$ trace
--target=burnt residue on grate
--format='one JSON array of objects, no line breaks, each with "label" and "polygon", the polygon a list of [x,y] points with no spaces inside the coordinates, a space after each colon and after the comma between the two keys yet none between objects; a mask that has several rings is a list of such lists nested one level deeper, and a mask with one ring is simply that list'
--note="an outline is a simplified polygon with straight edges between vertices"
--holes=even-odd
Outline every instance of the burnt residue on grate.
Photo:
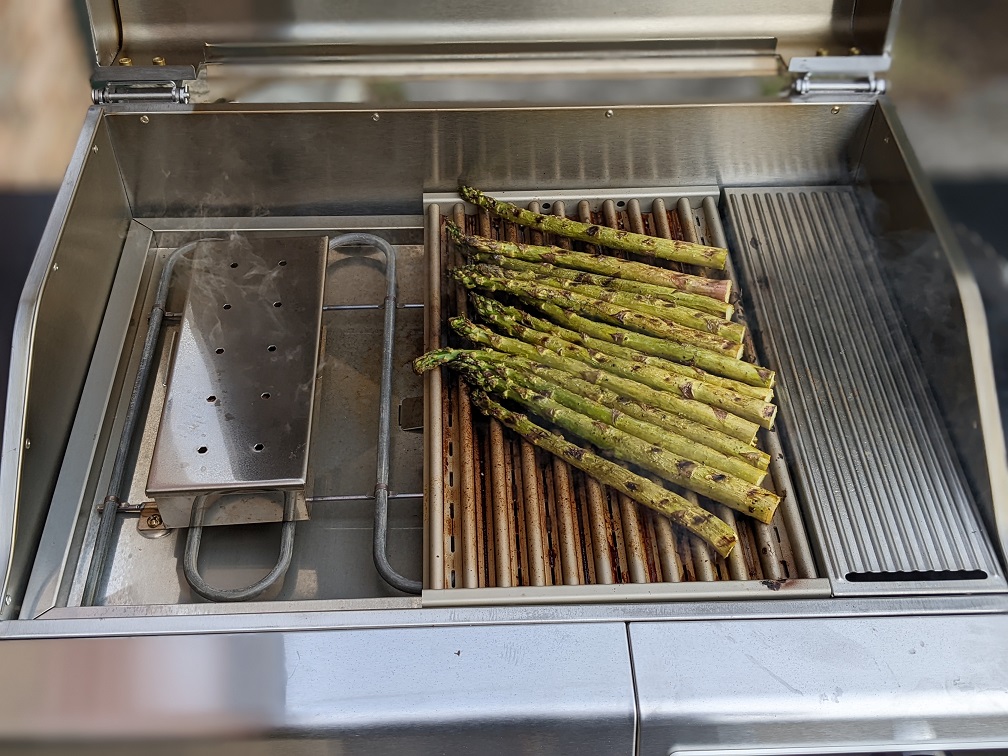
[{"label": "burnt residue on grate", "polygon": [[[740,543],[727,560],[718,556],[705,544],[672,527],[668,519],[645,508],[532,445],[504,427],[473,410],[467,387],[456,374],[445,370],[441,396],[444,495],[443,516],[443,574],[431,575],[432,588],[466,588],[744,580],[781,581],[814,576],[811,560],[795,562],[791,535],[780,510],[770,526],[739,516],[730,509],[687,492],[689,496],[736,528]],[[669,238],[708,243],[714,222],[705,222],[714,207],[712,202],[697,211],[685,200],[674,204],[655,199],[646,213],[636,199],[625,201],[607,200],[594,208],[586,201],[528,203],[529,210],[567,216],[586,222]],[[450,209],[450,218],[467,232],[505,240],[595,252],[596,247],[521,227],[481,210],[469,215],[461,202]],[[469,313],[464,289],[447,275],[450,269],[465,262],[461,252],[448,240],[442,214],[439,229],[427,229],[440,235],[442,344],[457,342],[446,323],[452,316]],[[746,358],[754,355],[754,343],[747,337]],[[767,449],[767,433],[761,432],[761,447]],[[804,531],[798,534],[803,548],[808,550]],[[675,266],[689,273],[699,272],[687,266]],[[780,451],[775,439],[769,452]]]}]

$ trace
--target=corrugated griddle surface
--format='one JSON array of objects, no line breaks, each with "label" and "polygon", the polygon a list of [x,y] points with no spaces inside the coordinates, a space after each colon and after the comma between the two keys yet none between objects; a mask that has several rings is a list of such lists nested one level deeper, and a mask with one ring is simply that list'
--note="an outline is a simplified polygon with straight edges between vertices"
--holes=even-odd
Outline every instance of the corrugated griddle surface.
[{"label": "corrugated griddle surface", "polygon": [[744,293],[751,302],[750,318],[758,328],[765,362],[778,371],[780,413],[792,453],[797,482],[832,575],[858,583],[898,579],[928,581],[971,579],[1004,585],[997,563],[920,366],[880,271],[877,248],[850,187],[803,189],[734,189],[726,191],[727,212],[739,242],[733,251],[742,271]]}]

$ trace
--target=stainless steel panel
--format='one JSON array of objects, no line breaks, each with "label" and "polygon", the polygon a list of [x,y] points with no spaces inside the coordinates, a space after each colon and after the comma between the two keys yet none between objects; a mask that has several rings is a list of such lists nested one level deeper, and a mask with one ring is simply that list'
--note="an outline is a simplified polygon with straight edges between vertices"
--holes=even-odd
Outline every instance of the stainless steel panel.
[{"label": "stainless steel panel", "polygon": [[745,292],[754,304],[750,311],[761,331],[766,364],[778,371],[782,424],[796,460],[796,477],[836,591],[904,592],[915,589],[906,581],[924,580],[917,590],[1003,590],[1005,582],[922,372],[880,270],[879,253],[852,188],[811,188],[768,191],[735,188],[725,191],[726,208],[737,240]]},{"label": "stainless steel panel", "polygon": [[454,191],[460,181],[507,190],[595,189],[600,186],[643,187],[709,185],[849,182],[860,147],[862,132],[874,106],[870,102],[846,103],[835,115],[829,103],[782,103],[709,106],[623,107],[606,108],[378,111],[343,111],[335,109],[293,110],[210,105],[193,112],[167,112],[152,107],[142,113],[118,110],[107,117],[128,192],[137,216],[203,217],[208,216],[420,214],[422,193]]},{"label": "stainless steel panel", "polygon": [[889,617],[771,621],[663,623],[632,623],[629,630],[640,716],[639,752],[644,755],[710,751],[810,753],[834,750],[895,751],[938,751],[949,748],[1008,746],[1008,643],[1008,615],[915,618]]},{"label": "stainless steel panel", "polygon": [[830,582],[824,578],[782,580],[748,580],[682,583],[604,584],[577,586],[525,586],[510,588],[486,587],[482,588],[426,589],[423,594],[423,607],[457,607],[481,605],[494,606],[513,604],[540,605],[563,605],[596,602],[629,604],[644,601],[701,601],[744,598],[787,600],[802,598],[823,598],[831,595]]},{"label": "stainless steel panel", "polygon": [[15,641],[0,644],[0,667],[23,683],[0,692],[0,740],[35,737],[106,744],[110,741],[166,739],[182,750],[190,739],[212,737],[221,741],[284,738],[284,752],[301,752],[297,739],[310,738],[318,746],[348,754],[538,753],[631,754],[634,748],[635,700],[626,629],[622,623],[552,626],[458,627],[208,636],[87,639],[63,642]]},{"label": "stainless steel panel", "polygon": [[[313,412],[327,246],[327,239],[298,238],[280,239],[238,237],[229,241],[203,243],[193,260],[188,293],[174,347],[174,354],[147,486],[168,528],[187,526],[195,497],[205,494],[304,489],[308,475],[308,446]],[[282,520],[282,507],[277,499],[269,506],[257,506],[254,496],[206,504],[217,513],[206,524],[229,524]]]},{"label": "stainless steel panel", "polygon": [[[990,345],[991,336],[976,280],[912,151],[892,106],[884,99],[871,123],[859,168],[859,180],[870,192],[866,204],[885,246],[882,261],[885,274],[899,276],[902,271],[913,271],[908,286],[894,288],[894,300],[903,315],[911,339],[941,409],[990,531],[998,533],[1003,557],[1008,553],[1008,460],[995,383]],[[915,316],[923,311],[928,317]]]},{"label": "stainless steel panel", "polygon": [[148,258],[148,251],[152,235],[150,230],[135,221],[130,228],[104,317],[64,458],[21,609],[21,617],[32,618],[56,605],[57,595],[77,539],[75,534],[85,501],[89,501],[88,488],[92,478],[93,463],[103,437],[100,431],[112,395],[119,359],[130,331],[140,319],[131,319],[137,294]]},{"label": "stainless steel panel", "polygon": [[130,221],[130,211],[113,152],[112,140],[96,109],[90,111],[22,294],[15,322],[0,472],[0,569],[4,574],[0,618],[16,614],[46,515],[109,293]]},{"label": "stainless steel panel", "polygon": [[171,63],[200,63],[204,45],[238,45],[265,48],[314,48],[326,46],[461,43],[482,43],[489,47],[502,42],[630,42],[638,40],[671,40],[714,47],[712,40],[734,42],[756,38],[777,38],[779,52],[787,58],[794,54],[814,55],[818,47],[845,54],[850,46],[859,44],[867,55],[879,53],[890,10],[885,4],[863,4],[872,11],[866,14],[854,0],[833,1],[771,0],[749,3],[743,9],[730,0],[716,0],[698,5],[685,0],[641,2],[614,14],[611,4],[597,0],[545,4],[524,0],[504,7],[467,0],[453,0],[428,7],[402,0],[391,0],[379,6],[359,0],[334,5],[314,0],[290,6],[252,3],[248,0],[232,0],[211,4],[192,2],[118,2],[125,53],[149,63],[151,55],[165,55]]},{"label": "stainless steel panel", "polygon": [[[89,0],[85,3],[91,32],[95,62],[100,66],[107,66],[115,62],[119,50],[121,46],[119,18],[116,0]],[[151,61],[142,61],[137,64],[149,64]]]},{"label": "stainless steel panel", "polygon": [[764,601],[738,600],[625,603],[510,605],[470,607],[417,608],[416,599],[384,598],[325,601],[251,602],[241,605],[204,604],[131,606],[57,607],[36,620],[13,620],[0,624],[0,639],[67,638],[90,636],[150,635],[290,630],[395,627],[437,627],[462,624],[479,625],[690,620],[710,620],[728,624],[733,620],[770,619],[901,617],[924,628],[932,616],[1008,614],[1008,599],[1003,593],[935,596],[802,598],[795,600]]}]

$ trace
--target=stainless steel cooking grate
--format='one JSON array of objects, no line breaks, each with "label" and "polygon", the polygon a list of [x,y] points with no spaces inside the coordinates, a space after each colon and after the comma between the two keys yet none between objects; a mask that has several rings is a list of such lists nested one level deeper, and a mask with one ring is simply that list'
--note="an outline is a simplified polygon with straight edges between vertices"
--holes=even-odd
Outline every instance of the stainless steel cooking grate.
[{"label": "stainless steel cooking grate", "polygon": [[[737,528],[741,544],[727,560],[718,557],[704,544],[674,530],[666,519],[640,507],[473,411],[466,388],[451,372],[431,376],[428,384],[430,444],[428,464],[428,588],[467,589],[666,583],[713,583],[738,589],[740,584],[751,585],[764,595],[785,585],[797,588],[804,578],[815,578],[815,568],[776,432],[761,432],[761,446],[774,457],[769,484],[783,496],[783,504],[770,526],[740,516],[718,503],[699,501]],[[687,197],[669,191],[655,197],[653,190],[590,200],[559,194],[535,203],[513,193],[498,195],[543,211],[566,215],[569,208],[581,220],[672,238],[724,243],[714,201],[702,193]],[[467,230],[503,239],[543,243],[542,236],[442,196],[426,198],[428,259],[440,263],[429,272],[427,348],[438,347],[450,339],[446,326],[449,316],[466,311],[464,291],[450,282],[447,270],[462,260],[443,234],[446,213]],[[545,239],[550,243],[570,245],[567,239]],[[424,603],[435,600],[427,591]]]},{"label": "stainless steel cooking grate", "polygon": [[734,251],[742,269],[744,296],[751,301],[765,361],[780,373],[779,404],[802,498],[814,516],[810,518],[837,593],[988,590],[1003,589],[1006,584],[904,325],[884,282],[876,242],[869,230],[852,187],[729,190],[725,192],[727,213],[739,240]]}]

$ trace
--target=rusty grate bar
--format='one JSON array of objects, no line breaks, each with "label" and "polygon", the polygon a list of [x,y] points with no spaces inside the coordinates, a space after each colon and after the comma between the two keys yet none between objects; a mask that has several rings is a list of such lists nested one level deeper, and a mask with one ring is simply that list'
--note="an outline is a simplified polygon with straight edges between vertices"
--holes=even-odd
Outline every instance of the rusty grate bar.
[{"label": "rusty grate bar", "polygon": [[[456,375],[444,370],[433,384],[441,388],[440,475],[432,479],[442,484],[441,531],[430,556],[429,588],[471,588],[679,582],[774,581],[815,577],[815,568],[776,432],[760,431],[760,446],[773,456],[768,483],[785,500],[769,526],[739,515],[722,505],[688,494],[737,529],[739,545],[727,560],[715,555],[706,544],[672,528],[668,519],[646,509],[532,445],[472,409],[468,389]],[[526,203],[532,211],[568,215],[583,221],[664,237],[724,245],[724,238],[713,197],[702,201],[649,199],[647,213],[638,199],[607,200],[595,207],[585,200]],[[468,312],[465,294],[447,275],[449,268],[464,261],[446,237],[444,221],[448,216],[469,232],[507,240],[586,250],[588,246],[523,228],[458,203],[428,207],[428,232],[437,242],[430,247],[439,274],[440,327],[429,328],[427,349],[452,342],[446,323],[451,316]],[[756,353],[750,336],[744,345],[747,358]],[[736,321],[745,322],[740,303],[736,302]]]}]

